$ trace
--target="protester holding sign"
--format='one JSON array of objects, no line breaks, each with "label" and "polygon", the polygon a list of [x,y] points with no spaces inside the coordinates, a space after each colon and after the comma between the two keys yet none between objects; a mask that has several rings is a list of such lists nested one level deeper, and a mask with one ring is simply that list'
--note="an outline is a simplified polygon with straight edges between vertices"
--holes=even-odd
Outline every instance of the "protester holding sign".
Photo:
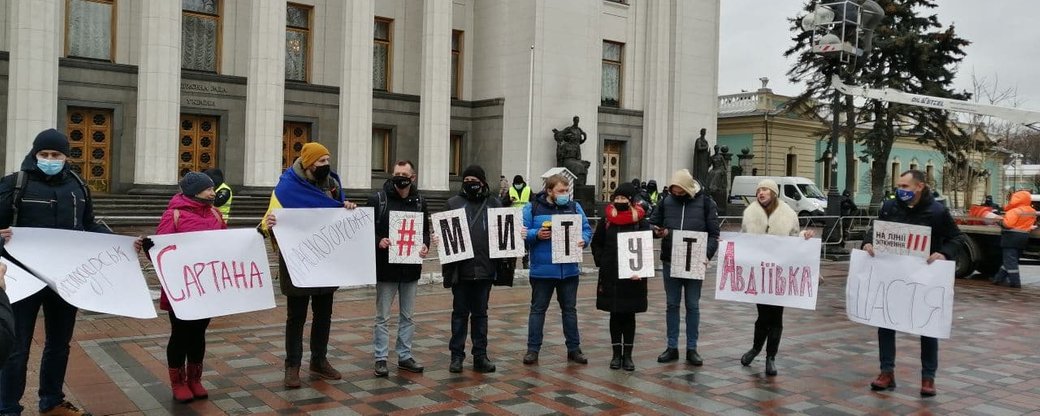
[{"label": "protester holding sign", "polygon": [[[15,335],[15,327],[13,314],[11,304],[6,293],[6,284],[5,277],[7,269],[6,264],[0,263],[0,367],[4,364],[10,355],[14,343]],[[2,251],[2,244],[0,244],[0,251]]]},{"label": "protester holding sign", "polygon": [[[206,344],[205,333],[211,319],[183,320],[178,318],[171,306],[166,292],[162,290],[160,300],[160,309],[167,311],[171,325],[171,331],[167,346],[167,359],[172,391],[175,400],[186,403],[196,399],[208,399],[208,393],[201,383]],[[220,211],[213,205],[215,198],[214,182],[208,175],[197,172],[188,172],[179,182],[180,192],[171,198],[157,228],[156,235],[200,231],[227,229]]]},{"label": "protester holding sign", "polygon": [[281,176],[272,194],[268,210],[261,224],[262,231],[271,236],[275,249],[279,254],[279,277],[281,290],[287,299],[287,312],[285,346],[286,351],[284,385],[288,388],[299,388],[301,384],[299,374],[303,352],[302,343],[303,331],[306,320],[308,303],[312,304],[313,317],[310,338],[311,359],[309,368],[311,373],[323,379],[342,379],[341,374],[331,366],[327,358],[333,300],[336,287],[301,288],[294,285],[284,259],[270,230],[277,225],[277,219],[273,211],[283,208],[356,208],[356,204],[345,201],[339,176],[331,170],[331,156],[327,148],[315,141],[302,146],[301,154]]},{"label": "protester holding sign", "polygon": [[[487,313],[490,291],[497,275],[496,268],[499,260],[490,259],[488,220],[488,208],[500,208],[500,200],[490,194],[484,169],[476,164],[464,169],[461,193],[448,199],[447,204],[449,210],[465,209],[473,257],[465,260],[441,265],[445,287],[452,289],[453,305],[449,346],[451,357],[449,372],[460,373],[463,368],[467,330],[471,332],[473,363],[473,370],[484,374],[493,372],[497,369],[488,356],[487,345],[488,317]],[[437,238],[439,245],[444,238]]]},{"label": "protester holding sign", "polygon": [[553,175],[546,179],[544,190],[535,196],[524,208],[524,224],[528,231],[527,240],[530,250],[530,283],[533,290],[528,325],[527,351],[522,360],[527,365],[537,363],[542,342],[545,315],[554,291],[562,311],[562,322],[566,343],[568,361],[586,364],[587,359],[580,348],[580,338],[576,306],[581,262],[558,264],[552,262],[552,230],[542,225],[547,222],[551,223],[553,216],[568,214],[579,216],[581,224],[574,224],[570,232],[577,233],[580,228],[581,238],[577,247],[582,248],[591,241],[592,229],[580,204],[570,198],[571,189],[568,179],[561,175]]},{"label": "protester holding sign", "polygon": [[[750,203],[743,213],[742,222],[742,232],[753,234],[765,234],[781,236],[802,236],[808,240],[814,236],[814,232],[810,230],[801,231],[797,215],[787,204],[778,200],[779,188],[775,181],[766,179],[758,183],[755,202]],[[783,329],[783,306],[757,304],[758,317],[755,323],[753,347],[741,357],[741,364],[748,367],[760,352],[762,347],[766,343],[766,375],[771,376],[777,375],[775,360]]]},{"label": "protester holding sign", "polygon": [[605,210],[606,218],[598,223],[591,243],[591,247],[596,264],[599,269],[596,304],[598,309],[610,313],[609,328],[613,354],[609,365],[611,369],[623,368],[629,372],[635,369],[632,354],[636,327],[635,314],[647,311],[647,281],[637,276],[619,276],[618,257],[618,234],[621,233],[651,230],[645,219],[645,210],[634,200],[639,191],[629,183],[623,183],[613,192],[612,205],[608,205]]},{"label": "protester holding sign", "polygon": [[[931,253],[926,262],[931,263],[936,260],[953,260],[957,249],[956,239],[962,235],[946,207],[935,201],[927,184],[925,174],[917,170],[908,170],[901,175],[897,182],[897,199],[885,201],[876,220],[931,227],[930,249]],[[871,384],[872,390],[893,390],[896,386],[894,378],[895,354],[895,331],[887,328],[878,328],[879,349],[881,373]],[[920,395],[927,397],[934,396],[936,392],[934,380],[938,365],[938,339],[921,335],[922,381]],[[869,255],[874,256],[873,238],[874,230],[869,230],[865,236],[862,247]]]},{"label": "protester holding sign", "polygon": [[[48,129],[37,135],[18,172],[9,175],[0,180],[0,238],[9,241],[14,238],[10,226],[30,227],[110,233],[109,229],[95,221],[89,189],[66,162],[70,149],[68,137],[54,129]],[[16,323],[15,344],[11,356],[0,372],[0,414],[20,414],[23,410],[20,401],[24,393],[28,358],[38,314],[43,308],[46,339],[40,367],[39,409],[42,414],[82,415],[86,413],[65,400],[63,387],[69,354],[69,344],[73,335],[78,309],[62,299],[54,289],[48,287],[12,305]],[[141,239],[135,243],[135,248],[140,249]]]},{"label": "protester holding sign", "polygon": [[[431,226],[426,201],[417,189],[415,167],[411,161],[404,160],[396,163],[391,177],[384,184],[382,190],[370,197],[366,205],[375,207],[376,255],[376,313],[374,329],[373,347],[375,358],[375,375],[383,377],[389,374],[386,362],[388,356],[389,340],[388,324],[394,297],[399,295],[399,312],[396,351],[399,369],[417,373],[423,372],[424,368],[412,356],[411,348],[414,331],[413,311],[417,286],[422,270],[422,264],[390,264],[390,250],[409,251],[416,250],[423,259],[428,253]],[[391,230],[390,211],[418,212],[422,214],[422,235],[415,236],[415,223],[409,228],[402,224],[401,228]]]},{"label": "protester holding sign", "polygon": [[1021,288],[1021,283],[1019,269],[1019,260],[1024,249],[1029,244],[1029,234],[1035,227],[1037,211],[1031,207],[1031,192],[1022,190],[1013,193],[1005,210],[1004,215],[1000,224],[1002,228],[1001,237],[1001,246],[1003,258],[1002,266],[992,280],[995,285],[1003,285],[1013,288]]},{"label": "protester holding sign", "polygon": [[656,237],[663,238],[660,257],[663,264],[663,278],[666,295],[666,350],[658,356],[658,362],[664,363],[679,360],[678,341],[680,320],[679,306],[685,294],[686,342],[686,363],[696,366],[703,366],[703,361],[697,351],[697,344],[699,336],[699,303],[703,280],[671,277],[671,262],[684,260],[672,258],[673,237],[676,230],[687,230],[705,232],[709,235],[706,242],[706,258],[688,259],[692,261],[707,263],[715,254],[718,248],[718,241],[720,230],[718,218],[717,206],[687,169],[681,169],[674,173],[667,193],[652,214],[649,221],[654,227]]}]

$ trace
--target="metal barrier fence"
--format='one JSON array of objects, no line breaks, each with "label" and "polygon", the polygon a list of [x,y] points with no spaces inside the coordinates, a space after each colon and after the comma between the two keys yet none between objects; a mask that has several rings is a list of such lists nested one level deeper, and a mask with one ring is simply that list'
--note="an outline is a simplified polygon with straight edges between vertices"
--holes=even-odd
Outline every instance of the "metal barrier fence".
[{"label": "metal barrier fence", "polygon": [[[876,219],[876,216],[813,216],[809,217],[799,217],[799,224],[802,229],[813,229],[821,239],[823,254],[835,251],[844,252],[844,245],[851,241],[862,240]],[[719,216],[721,231],[737,232],[741,230],[742,216]]]}]

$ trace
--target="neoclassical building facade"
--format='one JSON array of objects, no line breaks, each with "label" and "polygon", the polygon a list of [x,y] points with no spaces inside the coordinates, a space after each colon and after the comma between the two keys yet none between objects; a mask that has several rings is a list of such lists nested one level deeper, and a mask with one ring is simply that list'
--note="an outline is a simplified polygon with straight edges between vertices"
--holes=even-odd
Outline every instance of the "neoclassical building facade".
[{"label": "neoclassical building facade", "polygon": [[522,0],[12,0],[3,3],[0,36],[0,145],[4,172],[16,171],[36,132],[52,127],[68,133],[73,143],[70,162],[97,192],[122,193],[173,186],[183,172],[220,166],[231,185],[260,191],[273,186],[302,143],[315,140],[328,147],[348,189],[367,189],[381,184],[397,158],[417,161],[422,189],[447,192],[465,164],[483,164],[494,183],[495,174],[537,176],[557,163],[551,129],[567,127],[576,114],[589,139],[582,145],[583,158],[590,161],[589,183],[603,193],[628,177],[667,178],[672,170],[692,165],[692,143],[698,129],[707,126],[713,143],[717,108],[719,0]]}]

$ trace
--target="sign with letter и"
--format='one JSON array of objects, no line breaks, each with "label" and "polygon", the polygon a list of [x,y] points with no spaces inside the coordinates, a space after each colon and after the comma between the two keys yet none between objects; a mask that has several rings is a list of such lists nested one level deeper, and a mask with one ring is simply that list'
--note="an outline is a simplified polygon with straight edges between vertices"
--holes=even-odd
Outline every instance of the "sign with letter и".
[{"label": "sign with letter \u0438", "polygon": [[296,287],[344,287],[376,284],[375,253],[374,208],[368,207],[355,209],[333,208],[301,208],[281,209],[276,212],[277,225],[272,228],[291,280]]},{"label": "sign with letter \u0438", "polygon": [[912,256],[924,258],[928,258],[931,253],[931,227],[884,221],[875,221],[873,225],[873,245],[875,252]]},{"label": "sign with letter \u0438", "polygon": [[821,240],[781,236],[723,232],[721,236],[720,249],[724,257],[718,261],[716,299],[741,302],[765,304],[815,310],[819,280]]},{"label": "sign with letter \u0438", "polygon": [[525,253],[524,238],[522,234],[523,224],[522,208],[492,208],[488,210],[488,222],[490,253],[490,258],[511,258],[522,257]]},{"label": "sign with letter \u0438", "polygon": [[437,245],[439,257],[442,264],[452,263],[474,258],[474,252],[469,227],[468,217],[464,207],[459,209],[431,214],[434,231],[440,235],[440,240]]},{"label": "sign with letter \u0438", "polygon": [[705,278],[706,270],[708,233],[703,232],[684,230],[669,230],[672,235],[671,260],[671,273],[669,277],[701,280]]},{"label": "sign with letter \u0438", "polygon": [[572,215],[553,215],[551,223],[551,236],[552,263],[556,264],[565,263],[580,263],[582,260],[582,248],[578,245],[583,239],[583,225],[581,215]]},{"label": "sign with letter \u0438", "polygon": [[944,339],[950,337],[953,313],[955,261],[937,260],[930,264],[923,258],[881,253],[877,253],[872,257],[862,250],[854,250],[851,255],[846,290],[846,304],[847,316],[851,321],[912,334]]},{"label": "sign with letter \u0438", "polygon": [[148,251],[157,275],[170,304],[179,319],[194,320],[274,308],[275,304],[271,274],[266,250],[262,237],[252,229],[219,230],[168,234],[148,237],[156,244]]},{"label": "sign with letter \u0438", "polygon": [[635,275],[643,278],[654,277],[655,271],[653,256],[653,236],[651,231],[637,231],[617,233],[618,273],[618,279],[630,279]]},{"label": "sign with letter \u0438", "polygon": [[424,227],[423,212],[389,211],[389,235],[390,245],[388,249],[389,264],[423,264],[423,258],[419,255],[423,245]]}]

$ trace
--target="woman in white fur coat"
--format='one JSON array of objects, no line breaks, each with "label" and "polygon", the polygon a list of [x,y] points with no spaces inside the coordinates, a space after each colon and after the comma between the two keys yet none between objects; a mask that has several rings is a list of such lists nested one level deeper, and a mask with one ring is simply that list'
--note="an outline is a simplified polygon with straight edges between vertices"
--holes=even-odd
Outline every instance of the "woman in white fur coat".
[{"label": "woman in white fur coat", "polygon": [[[779,188],[775,181],[766,178],[758,184],[756,195],[757,203],[750,203],[743,213],[742,232],[753,234],[765,234],[783,236],[802,236],[806,239],[812,238],[815,233],[811,230],[801,231],[797,214],[787,204],[778,200]],[[758,318],[755,323],[753,347],[741,357],[741,364],[748,367],[760,352],[762,347],[766,343],[766,375],[776,376],[775,356],[778,350],[783,327],[782,320],[784,307],[780,306],[757,304]]]}]

